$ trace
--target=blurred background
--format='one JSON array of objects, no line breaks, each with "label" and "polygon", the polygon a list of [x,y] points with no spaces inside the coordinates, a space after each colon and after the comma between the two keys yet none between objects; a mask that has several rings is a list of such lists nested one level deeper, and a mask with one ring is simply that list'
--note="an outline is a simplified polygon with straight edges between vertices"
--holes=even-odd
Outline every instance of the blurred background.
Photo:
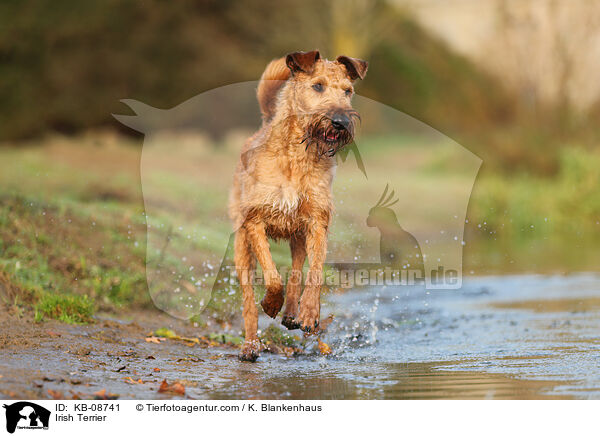
[{"label": "blurred background", "polygon": [[[18,312],[34,306],[36,318],[61,317],[70,322],[86,320],[95,309],[110,310],[126,306],[151,307],[145,276],[146,221],[140,182],[142,134],[117,122],[111,114],[133,114],[120,100],[128,97],[167,110],[205,91],[243,81],[257,80],[269,60],[293,51],[319,48],[324,56],[334,58],[340,53],[369,60],[368,78],[357,86],[357,93],[418,119],[465,147],[483,160],[467,212],[463,272],[472,275],[531,272],[548,274],[598,270],[600,218],[600,152],[599,147],[600,85],[596,77],[600,60],[600,3],[582,0],[420,0],[280,1],[275,8],[270,1],[144,1],[89,0],[85,2],[32,0],[27,2],[7,1],[0,3],[0,282],[3,299]],[[235,130],[216,119],[199,131],[190,131],[191,153],[203,154],[196,146],[217,155],[240,147],[244,135],[257,125],[239,125]],[[174,179],[164,186],[165,205],[182,204],[202,213],[208,199],[196,204],[184,204],[190,189]],[[424,157],[429,171],[444,171],[444,156],[429,149]],[[385,143],[386,139],[373,122],[363,135]],[[419,143],[408,136],[401,140],[413,155],[419,151]],[[155,227],[169,235],[168,217]],[[71,298],[55,300],[56,293]]]}]

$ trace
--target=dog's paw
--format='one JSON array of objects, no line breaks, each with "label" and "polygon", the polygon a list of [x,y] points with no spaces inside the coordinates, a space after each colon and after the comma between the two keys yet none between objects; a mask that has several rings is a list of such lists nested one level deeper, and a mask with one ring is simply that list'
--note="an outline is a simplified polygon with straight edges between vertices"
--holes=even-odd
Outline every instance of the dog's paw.
[{"label": "dog's paw", "polygon": [[268,289],[264,297],[261,302],[261,305],[265,313],[272,318],[275,318],[281,309],[284,302],[283,287],[280,285]]},{"label": "dog's paw", "polygon": [[238,355],[239,360],[249,362],[255,362],[259,356],[260,348],[260,344],[258,340],[248,341],[244,343],[240,352]]},{"label": "dog's paw", "polygon": [[301,326],[300,322],[295,317],[291,315],[285,315],[284,313],[282,320],[282,325],[284,325],[288,330],[292,330],[299,329]]},{"label": "dog's paw", "polygon": [[319,323],[319,306],[302,306],[301,304],[299,316],[297,318],[298,323],[300,324],[300,328],[305,332],[309,333],[317,330]]}]

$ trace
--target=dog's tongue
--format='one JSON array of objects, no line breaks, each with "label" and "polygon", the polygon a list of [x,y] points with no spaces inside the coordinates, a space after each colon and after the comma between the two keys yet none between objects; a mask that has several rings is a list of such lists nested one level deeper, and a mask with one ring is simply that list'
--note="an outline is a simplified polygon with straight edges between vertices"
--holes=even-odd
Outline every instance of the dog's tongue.
[{"label": "dog's tongue", "polygon": [[331,132],[327,133],[327,140],[331,141],[335,141],[336,140],[338,135],[337,132]]}]

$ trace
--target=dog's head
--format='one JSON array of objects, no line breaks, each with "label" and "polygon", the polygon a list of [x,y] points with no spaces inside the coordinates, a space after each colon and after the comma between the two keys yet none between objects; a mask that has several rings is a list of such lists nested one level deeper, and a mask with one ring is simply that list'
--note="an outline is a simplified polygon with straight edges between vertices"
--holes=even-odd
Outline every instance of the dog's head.
[{"label": "dog's head", "polygon": [[304,131],[303,142],[307,150],[310,146],[315,146],[319,156],[325,155],[332,156],[345,145],[353,141],[356,123],[360,118],[358,113],[353,108],[351,102],[354,92],[353,83],[357,78],[364,79],[369,64],[365,61],[344,56],[340,56],[334,61],[322,59],[318,50],[309,52],[297,52],[286,55],[286,64],[292,73],[289,82],[291,94],[291,110],[297,117]]}]

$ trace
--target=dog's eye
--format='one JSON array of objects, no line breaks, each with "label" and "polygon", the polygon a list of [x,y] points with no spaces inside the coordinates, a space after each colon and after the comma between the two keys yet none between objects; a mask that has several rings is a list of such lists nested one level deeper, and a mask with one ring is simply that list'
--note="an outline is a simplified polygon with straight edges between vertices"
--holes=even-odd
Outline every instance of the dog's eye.
[{"label": "dog's eye", "polygon": [[320,83],[316,83],[312,85],[312,88],[316,91],[320,93],[321,92],[323,92],[324,88],[322,84]]},{"label": "dog's eye", "polygon": [[352,89],[348,88],[349,89],[345,89],[345,92],[344,90],[346,96],[348,96],[352,95]]}]

